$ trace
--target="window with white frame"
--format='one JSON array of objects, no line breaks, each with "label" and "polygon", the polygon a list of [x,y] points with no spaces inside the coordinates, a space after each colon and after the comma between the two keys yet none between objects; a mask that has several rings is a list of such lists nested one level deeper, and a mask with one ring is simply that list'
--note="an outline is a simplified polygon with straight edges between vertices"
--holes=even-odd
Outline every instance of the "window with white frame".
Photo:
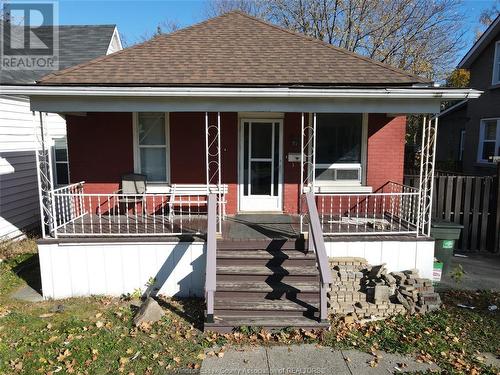
[{"label": "window with white frame", "polygon": [[495,51],[493,65],[492,80],[492,84],[500,84],[500,41],[495,42]]},{"label": "window with white frame", "polygon": [[69,184],[69,167],[68,158],[67,141],[65,137],[63,138],[59,138],[54,140],[54,153],[55,185],[65,185]]},{"label": "window with white frame", "polygon": [[500,155],[500,118],[494,118],[492,119],[485,119],[481,120],[480,127],[479,141],[478,150],[478,162],[483,163],[487,163],[492,162],[491,157]]},{"label": "window with white frame", "polygon": [[362,179],[362,170],[364,146],[363,141],[366,136],[363,124],[363,114],[324,113],[316,115],[316,165],[315,176],[317,185],[361,185]]},{"label": "window with white frame", "polygon": [[168,115],[164,113],[148,113],[144,112],[135,114],[135,143],[136,147],[135,152],[135,168],[136,172],[146,175],[148,182],[166,183],[169,179],[169,155],[168,132]]}]

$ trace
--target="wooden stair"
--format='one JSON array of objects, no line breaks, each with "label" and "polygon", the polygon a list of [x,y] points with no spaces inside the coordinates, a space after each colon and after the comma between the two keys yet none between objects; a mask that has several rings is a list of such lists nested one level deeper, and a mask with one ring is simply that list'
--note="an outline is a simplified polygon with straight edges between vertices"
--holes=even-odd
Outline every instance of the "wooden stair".
[{"label": "wooden stair", "polygon": [[217,246],[216,290],[214,301],[214,321],[205,323],[205,330],[228,332],[240,326],[249,326],[276,329],[290,327],[309,329],[327,328],[328,324],[318,322],[319,296],[319,272],[316,265],[316,258],[314,253],[306,251],[303,239],[286,239],[284,240],[256,240],[242,241],[218,240]]}]

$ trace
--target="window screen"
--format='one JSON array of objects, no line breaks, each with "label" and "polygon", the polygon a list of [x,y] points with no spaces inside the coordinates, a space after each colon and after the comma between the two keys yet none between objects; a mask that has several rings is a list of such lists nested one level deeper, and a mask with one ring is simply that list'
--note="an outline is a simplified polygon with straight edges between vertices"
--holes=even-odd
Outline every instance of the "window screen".
[{"label": "window screen", "polygon": [[140,165],[140,172],[147,176],[148,181],[157,182],[166,182],[167,178],[167,151],[165,117],[165,113],[139,113],[138,118],[137,131]]}]

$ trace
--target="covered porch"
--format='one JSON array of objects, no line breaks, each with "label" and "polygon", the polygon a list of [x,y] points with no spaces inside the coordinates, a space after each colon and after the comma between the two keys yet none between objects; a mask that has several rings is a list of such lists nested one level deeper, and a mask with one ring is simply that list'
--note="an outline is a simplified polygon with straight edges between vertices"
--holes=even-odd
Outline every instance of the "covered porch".
[{"label": "covered porch", "polygon": [[[234,227],[236,214],[261,219],[267,214],[282,214],[297,227],[297,235],[307,232],[302,194],[314,192],[323,233],[330,236],[401,235],[417,236],[426,234],[420,209],[426,186],[416,188],[402,185],[406,118],[403,114],[369,113],[225,112],[144,112],[112,113],[67,113],[68,131],[68,165],[72,183],[50,189],[42,199],[45,203],[46,224],[43,228],[50,237],[83,237],[206,236],[207,197],[211,192],[217,196],[217,234],[224,238],[230,235],[224,228]],[[424,119],[424,144],[426,153],[422,159],[422,173],[424,177],[431,174],[433,133],[437,122]],[[53,186],[56,175],[50,153],[45,161],[40,158],[41,166],[48,166],[40,175],[42,183]],[[125,187],[125,178],[138,179],[132,189]]]},{"label": "covered porch", "polygon": [[[169,94],[150,95],[156,89],[146,88],[147,97],[128,98],[81,94],[57,95],[58,88],[36,88],[32,98],[32,109],[65,113],[68,125],[70,185],[55,188],[52,155],[43,141],[38,154],[43,237],[39,245],[45,295],[53,298],[104,293],[121,294],[153,277],[155,293],[171,295],[205,295],[207,328],[226,330],[249,321],[267,323],[277,312],[287,319],[268,323],[311,327],[325,326],[328,315],[327,293],[332,282],[328,258],[342,256],[360,256],[375,264],[387,263],[390,270],[418,268],[426,278],[432,271],[432,244],[429,239],[437,120],[429,115],[438,111],[440,100],[431,89],[370,89],[358,90],[312,89],[300,93],[294,89],[273,91],[271,95],[255,94],[249,99],[245,90],[225,90],[222,98],[209,98],[205,91],[196,97],[192,88],[182,100]],[[406,118],[410,114],[421,114],[422,137],[419,186],[415,188],[402,185]],[[132,174],[145,177],[136,191],[124,191],[123,176]],[[44,138],[43,115],[39,123]]]}]

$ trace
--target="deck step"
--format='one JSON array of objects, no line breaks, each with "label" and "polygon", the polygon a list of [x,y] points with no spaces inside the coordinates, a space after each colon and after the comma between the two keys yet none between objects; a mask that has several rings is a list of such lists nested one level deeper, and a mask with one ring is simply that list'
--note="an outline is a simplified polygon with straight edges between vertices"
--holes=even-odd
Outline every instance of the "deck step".
[{"label": "deck step", "polygon": [[275,329],[287,327],[314,328],[326,328],[328,325],[318,323],[319,297],[319,277],[315,253],[305,251],[305,241],[298,239],[280,240],[233,241],[219,240],[217,246],[216,289],[214,299],[214,323],[205,323],[205,329],[226,332],[240,326],[255,326]]},{"label": "deck step", "polygon": [[217,261],[217,265],[222,266],[254,266],[277,267],[281,267],[286,269],[290,267],[316,267],[316,259],[285,258],[218,258]]},{"label": "deck step", "polygon": [[327,329],[330,325],[327,323],[322,323],[306,317],[290,317],[277,319],[272,317],[243,317],[227,316],[221,315],[223,316],[216,316],[213,323],[205,323],[205,330],[213,331],[223,333],[230,332],[236,328],[246,326],[263,328],[269,330],[277,330],[290,327],[306,329],[306,330],[315,329]]},{"label": "deck step", "polygon": [[281,291],[286,292],[311,293],[319,293],[319,284],[315,282],[299,282],[291,284],[281,283],[280,282],[272,284],[262,281],[217,281],[217,292],[264,292],[268,293]]},{"label": "deck step", "polygon": [[220,297],[216,297],[215,302],[215,310],[221,310],[256,311],[300,311],[304,312],[309,311],[318,311],[317,303],[310,303],[302,301],[279,300],[258,299],[242,301],[244,300],[237,300],[229,298],[220,299]]},{"label": "deck step", "polygon": [[286,259],[308,259],[316,260],[315,254],[311,252],[307,253],[300,250],[292,249],[272,251],[273,250],[257,249],[237,250],[221,249],[217,249],[217,259]]},{"label": "deck step", "polygon": [[271,251],[288,250],[300,250],[304,251],[307,247],[307,243],[302,239],[294,239],[272,240],[269,239],[265,240],[217,240],[217,250],[233,250],[237,251],[252,250],[261,250],[263,249]]},{"label": "deck step", "polygon": [[230,266],[217,266],[217,275],[255,275],[278,276],[285,276],[289,275],[300,276],[318,276],[318,269],[314,266],[295,267],[290,267],[282,268],[284,267],[264,266],[249,266],[243,265],[241,266],[234,265]]}]

